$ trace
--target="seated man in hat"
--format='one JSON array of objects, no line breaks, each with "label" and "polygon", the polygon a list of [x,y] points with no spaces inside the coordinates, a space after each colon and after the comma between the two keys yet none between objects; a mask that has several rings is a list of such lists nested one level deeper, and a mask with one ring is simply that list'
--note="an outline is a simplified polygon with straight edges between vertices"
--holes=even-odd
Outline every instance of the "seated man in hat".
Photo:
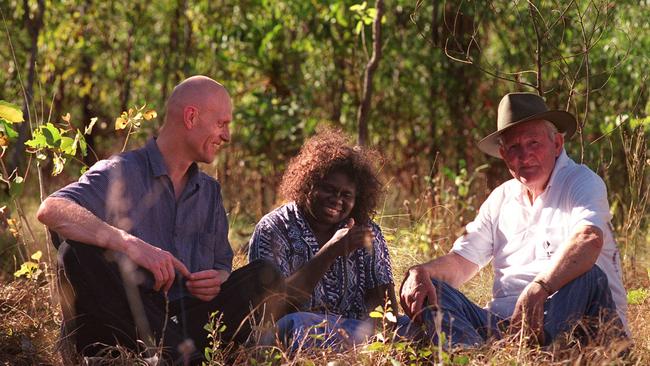
[{"label": "seated man in hat", "polygon": [[[474,221],[467,225],[464,235],[457,239],[448,254],[409,269],[401,289],[401,304],[406,313],[417,321],[424,321],[429,336],[437,343],[440,332],[445,332],[447,344],[472,346],[484,344],[490,338],[501,338],[505,333],[522,334],[542,345],[548,345],[557,336],[571,331],[578,322],[589,320],[580,339],[593,336],[598,328],[612,330],[607,334],[626,337],[626,295],[621,278],[620,256],[609,223],[611,218],[604,181],[586,166],[576,163],[567,156],[562,144],[576,131],[576,119],[565,111],[549,111],[541,96],[528,93],[511,93],[502,98],[498,111],[497,131],[480,141],[478,147],[490,156],[502,158],[513,178],[496,188],[485,201]],[[491,261],[494,272],[493,297],[486,310],[466,298],[457,288],[469,280]],[[442,322],[433,322],[437,315],[442,315]]]}]

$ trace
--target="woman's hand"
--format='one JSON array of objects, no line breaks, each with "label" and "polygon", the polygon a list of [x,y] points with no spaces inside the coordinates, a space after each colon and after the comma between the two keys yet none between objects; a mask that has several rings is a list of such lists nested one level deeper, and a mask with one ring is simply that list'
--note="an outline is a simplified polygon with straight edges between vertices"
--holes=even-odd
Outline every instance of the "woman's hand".
[{"label": "woman's hand", "polygon": [[346,224],[346,226],[336,231],[330,240],[324,245],[333,250],[338,256],[346,256],[356,250],[361,248],[372,249],[372,243],[374,236],[372,229],[366,225],[355,225],[354,219],[350,218]]}]

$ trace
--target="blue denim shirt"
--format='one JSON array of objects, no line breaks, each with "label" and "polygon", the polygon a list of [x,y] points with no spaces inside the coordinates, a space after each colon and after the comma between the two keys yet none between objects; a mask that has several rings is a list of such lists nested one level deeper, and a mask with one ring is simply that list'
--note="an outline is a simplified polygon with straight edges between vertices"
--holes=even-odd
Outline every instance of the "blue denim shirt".
[{"label": "blue denim shirt", "polygon": [[[231,271],[233,254],[228,239],[228,223],[218,182],[199,170],[196,163],[192,164],[188,172],[188,181],[177,201],[163,158],[153,137],[143,148],[123,153],[98,162],[87,171],[79,180],[52,194],[52,197],[60,197],[76,202],[110,225],[120,228],[150,244],[170,252],[193,272],[209,269],[219,269]],[[170,301],[189,295],[177,272],[177,279],[169,292]],[[144,286],[153,287],[153,277],[148,275]]]}]

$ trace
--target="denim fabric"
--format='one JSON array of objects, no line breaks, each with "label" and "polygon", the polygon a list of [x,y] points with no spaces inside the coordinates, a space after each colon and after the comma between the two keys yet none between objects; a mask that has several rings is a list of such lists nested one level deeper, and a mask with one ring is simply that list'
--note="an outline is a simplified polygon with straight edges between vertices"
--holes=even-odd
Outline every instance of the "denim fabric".
[{"label": "denim fabric", "polygon": [[[599,325],[605,323],[613,326],[615,336],[626,337],[622,322],[616,312],[616,307],[609,288],[606,275],[595,265],[591,270],[568,283],[547,300],[544,305],[544,322],[545,344],[549,344],[558,336],[571,330],[580,319],[600,319]],[[459,291],[442,281],[432,280],[438,291],[439,306],[442,311],[442,318],[437,329],[445,334],[445,345],[459,346],[476,346],[484,344],[492,337],[498,339],[502,337],[502,331],[508,327],[509,321],[476,305]],[[435,321],[438,310],[431,308],[426,308],[423,313],[427,334],[435,344],[439,341]],[[597,324],[591,329],[586,330],[591,333],[597,331]]]},{"label": "denim fabric", "polygon": [[[317,347],[322,348],[342,348],[363,343],[376,333],[374,322],[370,320],[363,320],[344,318],[337,315],[302,312],[296,312],[284,316],[277,322],[273,331],[265,334],[262,339],[262,344],[273,345],[278,341],[294,350]],[[403,315],[397,317],[397,328],[395,332],[395,336],[406,336],[406,332],[411,332],[410,325],[410,319]]]}]

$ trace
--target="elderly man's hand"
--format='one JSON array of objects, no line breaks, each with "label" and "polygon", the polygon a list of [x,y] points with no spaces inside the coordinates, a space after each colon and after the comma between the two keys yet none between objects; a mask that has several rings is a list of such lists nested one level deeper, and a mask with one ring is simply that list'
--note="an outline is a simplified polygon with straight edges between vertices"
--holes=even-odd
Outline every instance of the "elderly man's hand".
[{"label": "elderly man's hand", "polygon": [[[401,286],[400,293],[400,303],[403,309],[408,316],[415,321],[421,322],[421,315],[423,308],[428,305],[433,305],[437,304],[437,299],[436,290],[431,281],[429,274],[423,266],[419,265],[409,269]],[[426,300],[429,304],[425,303]]]},{"label": "elderly man's hand", "polygon": [[531,282],[522,292],[518,299],[512,316],[509,330],[511,334],[515,334],[522,332],[527,336],[532,336],[531,340],[536,340],[540,345],[544,345],[544,304],[549,295],[538,283]]},{"label": "elderly man's hand", "polygon": [[218,295],[220,291],[220,286],[228,279],[229,275],[228,271],[211,269],[192,273],[186,282],[187,288],[192,295],[203,301],[210,301]]}]

